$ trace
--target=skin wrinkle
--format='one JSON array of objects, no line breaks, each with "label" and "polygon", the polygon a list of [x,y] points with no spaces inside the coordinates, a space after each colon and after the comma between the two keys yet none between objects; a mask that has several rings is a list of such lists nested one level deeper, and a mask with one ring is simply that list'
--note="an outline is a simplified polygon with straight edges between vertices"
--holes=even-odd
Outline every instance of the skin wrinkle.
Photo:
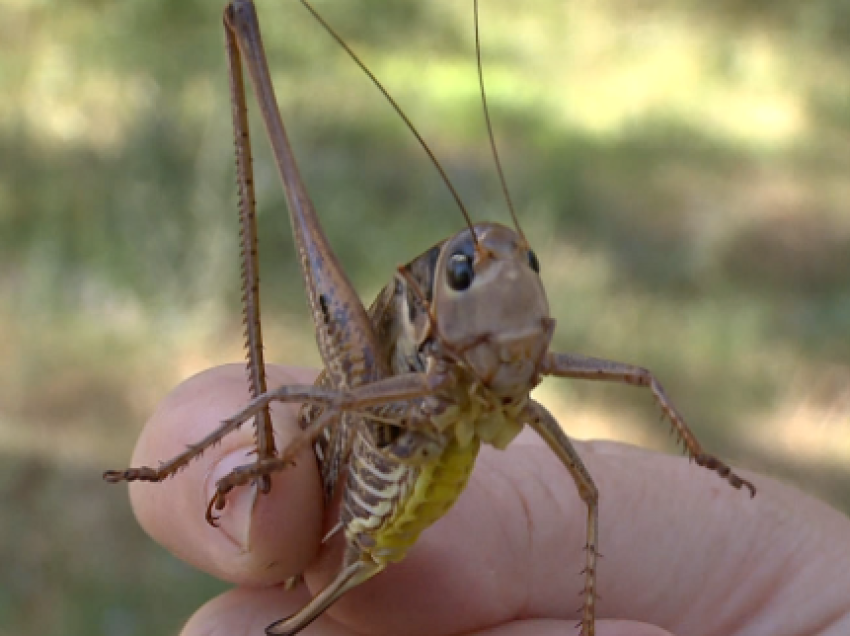
[{"label": "skin wrinkle", "polygon": [[[850,633],[850,609],[837,607],[832,617],[824,616],[818,632],[824,636],[843,636]],[[839,628],[835,631],[826,631],[837,626]],[[844,624],[843,628],[840,623]]]},{"label": "skin wrinkle", "polygon": [[[757,563],[771,563],[771,570],[761,573],[761,577],[766,578],[773,584],[763,585],[764,594],[759,597],[755,611],[750,611],[749,626],[755,628],[754,634],[758,634],[758,617],[769,616],[771,608],[786,603],[783,597],[791,591],[785,581],[796,581],[797,586],[801,585],[801,575],[806,575],[811,571],[812,563],[805,555],[811,545],[823,543],[823,528],[800,522],[799,517],[781,517],[779,523],[770,523],[773,519],[763,520],[762,524],[774,532],[775,541],[768,539],[759,543],[758,547],[761,554],[770,554],[770,561],[755,555],[755,551],[747,553],[749,557]],[[795,627],[799,634],[821,634],[823,628],[833,619],[823,616],[820,621],[822,627],[814,632],[815,626],[802,624],[809,617],[800,617],[799,622]],[[839,607],[836,612],[839,616],[846,611]],[[792,533],[785,526],[789,523],[793,524]],[[744,571],[750,570],[742,563],[740,567]],[[793,536],[793,542],[789,542],[788,536]],[[815,579],[822,578],[815,572]],[[747,627],[747,620],[741,624]],[[779,509],[774,515],[784,511]]]},{"label": "skin wrinkle", "polygon": [[[558,464],[563,470],[563,482],[557,481],[558,487],[554,489],[552,480],[543,479],[538,467],[540,460],[552,461],[551,450],[534,434],[534,442],[526,443],[521,456],[519,453],[513,460],[515,464],[521,462],[528,467],[524,474],[531,479],[519,481],[508,479],[523,511],[526,521],[524,525],[528,538],[529,554],[525,556],[526,588],[521,607],[523,612],[517,617],[534,618],[541,616],[541,607],[534,608],[535,602],[539,603],[540,599],[535,599],[534,581],[547,579],[537,572],[539,565],[534,557],[541,553],[533,547],[541,540],[535,530],[534,511],[536,507],[530,502],[538,498],[549,503],[549,512],[553,518],[564,519],[563,523],[545,524],[550,528],[562,528],[569,527],[567,520],[575,511],[568,499],[569,487],[576,488],[567,469]],[[544,560],[548,564],[557,559],[561,559],[561,555],[550,555]],[[531,494],[528,489],[535,485],[542,494]],[[568,538],[558,544],[567,548]],[[571,559],[566,558],[566,548],[563,563],[570,563]],[[582,504],[581,509],[584,515],[585,509]],[[584,586],[577,584],[579,589]]]},{"label": "skin wrinkle", "polygon": [[[511,519],[520,527],[524,527],[526,534],[525,549],[519,552],[524,556],[519,560],[523,560],[527,563],[534,563],[534,531],[535,525],[533,519],[532,509],[529,504],[528,497],[524,489],[527,482],[520,482],[506,478],[502,471],[494,469],[490,461],[495,461],[497,466],[499,458],[487,453],[486,461],[489,474],[487,480],[488,484],[496,479],[505,484],[519,505],[524,523],[512,515]],[[529,611],[533,577],[531,576],[532,568],[523,568],[524,573],[522,586],[525,590],[521,600],[518,604],[515,619],[522,619],[532,617]],[[535,482],[540,483],[539,476],[533,470],[528,472]]]},{"label": "skin wrinkle", "polygon": [[[742,556],[738,558],[731,574],[722,567],[716,569],[709,567],[702,573],[700,583],[711,589],[722,591],[717,598],[698,596],[695,605],[700,606],[714,607],[713,614],[716,633],[730,634],[740,627],[740,622],[751,603],[748,581],[752,579],[752,569],[747,565],[752,551],[747,550]],[[705,563],[717,563],[722,565],[725,561],[728,548],[722,543],[716,541],[712,543],[706,542],[706,547],[701,558]],[[712,493],[719,487],[712,483],[703,498],[704,504],[697,506],[709,511],[717,505]],[[716,519],[713,524],[727,532],[734,526],[735,520],[724,520],[718,523]],[[688,633],[692,626],[683,624],[678,617],[674,625],[684,633]],[[682,581],[683,585],[693,586],[692,580]],[[710,535],[710,523],[702,531]],[[744,594],[739,593],[739,588],[747,590]],[[734,541],[734,534],[729,540]]]},{"label": "skin wrinkle", "polygon": [[[752,616],[764,615],[770,606],[777,602],[784,589],[780,582],[790,579],[797,574],[799,569],[794,549],[786,550],[782,558],[782,563],[777,566],[773,572],[766,572],[761,575],[769,577],[775,584],[762,586],[762,593],[754,598],[750,597],[747,612],[750,616],[741,615],[738,621],[732,624],[736,631],[743,631],[747,624],[753,622]],[[750,571],[749,562],[762,563],[765,559],[756,556],[754,551],[749,551],[746,556],[747,561],[741,562],[739,566],[744,573]],[[770,562],[775,564],[776,550],[772,544],[777,542],[766,541],[759,546],[761,553],[771,553],[774,561]],[[782,543],[777,543],[779,549],[783,549]]]},{"label": "skin wrinkle", "polygon": [[[533,565],[529,570],[529,584],[525,596],[524,602],[525,616],[534,616],[532,609],[534,598],[534,589],[533,582],[539,578],[533,574],[537,566],[536,560],[533,556],[541,552],[533,548],[538,536],[534,531],[538,524],[534,523],[533,514],[534,506],[530,505],[529,499],[523,496],[522,501],[523,508],[528,516],[527,526],[529,530],[529,543],[531,547],[529,561]],[[550,482],[541,478],[540,473],[532,467],[529,473],[533,479],[533,483],[545,493],[544,499],[553,503],[553,507],[558,509],[558,518],[562,517],[562,512],[559,499],[552,490]],[[544,452],[551,452],[541,443],[537,448]],[[525,456],[537,455],[537,451],[529,449]],[[522,496],[519,488],[517,493]],[[529,464],[533,464],[533,462],[526,460]]]},{"label": "skin wrinkle", "polygon": [[[752,616],[761,614],[772,602],[776,596],[777,591],[776,587],[765,586],[761,594],[754,598],[750,596],[747,601],[747,605],[746,612],[738,612],[736,620],[730,620],[728,628],[724,629],[724,633],[738,633],[743,631],[747,624],[752,622]],[[734,594],[734,588],[730,590],[730,594]],[[744,571],[748,571],[748,568],[743,568]]]},{"label": "skin wrinkle", "polygon": [[[215,620],[214,614],[208,619],[204,616],[200,627],[193,624],[199,620],[194,616],[186,626],[192,625],[193,630],[198,629],[199,636],[234,636],[232,624],[222,625],[219,621]],[[250,636],[261,632],[257,629],[263,629],[258,626],[256,621],[246,621],[242,623],[243,627],[239,632],[239,636]]]},{"label": "skin wrinkle", "polygon": [[[701,533],[711,536],[715,527],[730,528],[725,520],[718,526],[710,511],[717,505],[708,488],[704,493],[699,491],[699,499],[680,502],[670,516],[657,519],[658,523],[670,528],[669,554],[671,559],[694,560],[702,564],[719,563],[718,571],[706,571],[700,579],[694,581],[694,575],[685,571],[679,573],[679,579],[671,578],[667,584],[677,588],[681,594],[686,591],[694,595],[691,610],[704,605],[707,615],[713,615],[715,620],[735,621],[737,612],[732,611],[729,616],[721,617],[717,615],[728,609],[729,604],[746,602],[745,596],[739,595],[737,589],[746,578],[747,571],[736,567],[733,572],[726,571],[727,565],[724,559],[723,540],[706,543],[708,554],[693,554],[688,546],[681,542],[675,529],[693,514],[702,514],[712,520],[694,533],[694,537]],[[689,623],[689,614],[660,610],[657,603],[664,603],[658,596],[656,600],[644,599],[641,611],[631,617],[638,618],[649,615],[661,617],[655,622],[677,633],[691,633],[700,626]],[[652,506],[659,486],[646,482],[640,489],[640,507]],[[712,633],[731,634],[727,624],[715,625]],[[641,536],[639,544],[650,550],[654,549],[648,544],[649,536]],[[711,596],[703,595],[700,591],[705,587],[715,591]],[[684,467],[684,475],[699,469],[689,465]],[[735,548],[735,537],[732,533],[726,540],[730,541],[730,548]],[[671,456],[662,460],[670,463],[682,461]],[[685,540],[688,545],[692,541],[692,537]],[[713,580],[718,581],[716,585],[709,582]],[[709,488],[716,488],[712,482]]]},{"label": "skin wrinkle", "polygon": [[827,628],[838,627],[837,631],[831,632],[824,631],[822,636],[841,636],[850,633],[850,610],[844,611],[839,610],[834,619],[829,621],[829,624],[824,626],[825,630]]},{"label": "skin wrinkle", "polygon": [[[498,468],[500,458],[493,455],[498,452],[492,449],[486,449],[478,459],[479,469],[483,468],[486,475],[481,478],[476,478],[475,483],[486,495],[492,504],[486,507],[490,510],[504,510],[497,516],[501,520],[508,520],[508,524],[503,522],[498,524],[502,534],[507,540],[504,544],[515,545],[516,541],[509,541],[515,533],[510,531],[516,521],[516,516],[513,504],[507,509],[505,503],[514,504],[513,497],[505,497],[506,490],[520,494],[514,482],[506,477]],[[526,608],[526,601],[522,600],[517,606],[515,610],[511,612],[511,617],[518,618],[524,616],[523,612]],[[523,501],[521,506],[525,515],[529,514]],[[526,576],[526,587],[528,587],[528,580]],[[527,568],[522,570],[528,572]]]},{"label": "skin wrinkle", "polygon": [[[812,565],[810,560],[805,557],[804,552],[807,546],[811,541],[814,530],[808,526],[802,526],[808,531],[807,536],[799,536],[796,545],[789,551],[785,558],[785,562],[780,569],[781,574],[775,576],[774,581],[794,580],[792,577],[800,577],[800,570],[809,571]],[[836,607],[834,617],[822,616],[819,628],[800,626],[806,628],[808,633],[823,634],[825,628],[843,616],[847,618],[849,610]],[[787,593],[787,588],[778,586],[771,589],[773,600],[777,603],[783,603],[782,593]],[[823,537],[818,537],[816,541],[821,542]],[[848,632],[837,632],[842,635]],[[809,633],[808,629],[816,629]],[[821,582],[816,581],[816,585]],[[803,556],[798,555],[802,552]]]},{"label": "skin wrinkle", "polygon": [[[600,445],[601,452],[585,454],[593,472],[598,473],[602,481],[600,485],[601,499],[600,524],[603,535],[601,543],[602,554],[612,554],[618,563],[632,562],[634,554],[645,553],[649,563],[641,565],[657,568],[661,553],[668,554],[667,558],[684,563],[690,561],[693,556],[687,546],[683,546],[675,529],[689,516],[691,507],[695,512],[706,509],[692,500],[683,500],[680,504],[661,509],[653,518],[654,525],[661,529],[667,545],[659,545],[659,536],[652,531],[652,524],[640,521],[639,512],[656,508],[658,500],[666,497],[666,479],[650,481],[639,478],[644,463],[655,462],[670,466],[674,463],[688,471],[696,470],[675,457],[653,456],[643,453],[635,454],[636,461],[628,472],[615,469],[622,455],[616,452],[608,452]],[[633,610],[627,618],[646,620],[650,616],[655,617],[655,622],[671,629],[681,617],[681,613],[667,611],[665,595],[650,592],[647,588],[628,589],[629,576],[624,580],[613,579],[602,571],[600,578],[603,599],[608,597],[614,606],[630,598]],[[670,570],[666,568],[654,572],[659,588],[664,589],[679,586],[693,588],[693,581],[683,580],[678,583],[670,574]],[[635,524],[628,533],[610,531],[610,519],[619,516],[625,519],[635,517]],[[606,492],[623,490],[629,494],[614,511],[604,499]],[[599,606],[603,612],[608,605],[603,601]],[[693,599],[697,605],[703,596]],[[692,592],[699,594],[699,585]]]}]

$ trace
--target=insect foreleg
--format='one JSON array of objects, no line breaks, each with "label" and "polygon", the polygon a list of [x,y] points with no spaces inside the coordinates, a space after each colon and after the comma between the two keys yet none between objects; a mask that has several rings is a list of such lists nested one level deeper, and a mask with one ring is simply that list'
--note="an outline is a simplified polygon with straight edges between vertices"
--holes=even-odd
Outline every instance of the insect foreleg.
[{"label": "insect foreleg", "polygon": [[235,423],[227,421],[199,442],[188,446],[186,450],[173,458],[163,463],[157,468],[148,467],[130,468],[123,470],[108,470],[103,473],[104,480],[113,483],[124,481],[141,481],[160,482],[184,468],[189,462],[199,456],[208,448],[217,443],[227,435],[241,426],[242,422]]},{"label": "insect foreleg", "polygon": [[644,368],[623,363],[573,354],[548,353],[540,370],[542,374],[568,378],[620,382],[649,388],[663,412],[666,415],[683,444],[687,453],[697,464],[715,472],[727,480],[730,485],[739,490],[744,485],[750,492],[751,496],[755,496],[756,489],[752,483],[735,474],[729,465],[711,454],[706,453],[694,434],[668,398],[662,386],[650,371]]},{"label": "insect foreleg", "polygon": [[294,464],[295,458],[302,449],[313,444],[326,428],[339,425],[341,416],[357,417],[378,422],[392,420],[390,427],[400,431],[397,436],[380,449],[383,453],[403,463],[414,465],[429,462],[442,453],[448,442],[447,436],[434,429],[427,416],[423,416],[421,410],[412,405],[401,404],[394,417],[386,418],[379,414],[374,417],[370,411],[355,412],[326,409],[288,444],[279,457],[264,459],[238,467],[217,482],[216,491],[207,508],[207,521],[213,525],[217,525],[212,511],[224,509],[226,496],[232,489],[255,480],[261,480]]},{"label": "insect foreleg", "polygon": [[[286,385],[258,397],[245,408],[234,416],[225,420],[218,428],[196,444],[189,446],[187,450],[161,465],[159,468],[144,467],[105,471],[103,477],[107,482],[134,481],[146,481],[159,482],[174,474],[213,445],[267,407],[272,401],[287,402],[308,402],[338,409],[343,408],[356,409],[360,407],[358,391],[341,391],[309,385]],[[374,392],[367,392],[364,398],[367,406],[375,403],[376,399]],[[408,375],[408,384],[416,384]],[[388,402],[396,400],[392,397],[383,401]]]},{"label": "insect foreleg", "polygon": [[441,388],[446,387],[451,381],[451,377],[429,372],[424,373],[411,373],[393,376],[346,390],[326,389],[316,386],[302,393],[302,399],[293,399],[292,386],[282,386],[256,398],[249,403],[240,411],[225,421],[225,425],[231,424],[237,426],[244,422],[274,401],[289,402],[298,401],[322,405],[336,410],[353,411],[395,402],[402,402],[426,396]]}]

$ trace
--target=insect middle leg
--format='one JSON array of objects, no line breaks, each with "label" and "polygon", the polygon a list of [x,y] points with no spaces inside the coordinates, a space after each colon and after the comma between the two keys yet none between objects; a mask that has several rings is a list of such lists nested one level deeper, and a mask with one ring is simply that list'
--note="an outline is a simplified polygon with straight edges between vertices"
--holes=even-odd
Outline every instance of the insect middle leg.
[{"label": "insect middle leg", "polygon": [[[250,416],[240,419],[230,418],[196,444],[189,445],[185,451],[163,463],[157,468],[146,466],[121,470],[108,470],[103,473],[104,480],[113,483],[124,481],[139,481],[160,482],[173,475],[212,446],[220,441],[230,433],[236,430],[252,416],[266,411],[267,402],[264,406],[253,410]],[[276,399],[282,402],[299,402],[312,401],[329,403],[338,398],[340,392],[316,389],[313,385],[290,385],[275,389]]]},{"label": "insect middle leg", "polygon": [[252,463],[238,466],[216,482],[216,491],[208,504],[206,515],[207,522],[216,527],[218,519],[213,515],[213,510],[221,510],[225,507],[227,494],[235,488],[256,481],[268,480],[272,474],[293,465],[296,456],[303,448],[314,443],[316,439],[327,427],[338,423],[341,415],[338,411],[324,410],[318,418],[305,429],[301,431],[281,453],[279,457],[264,458]]},{"label": "insect middle leg", "polygon": [[577,452],[557,421],[542,405],[531,400],[521,418],[538,433],[569,471],[576,485],[580,497],[587,507],[586,546],[586,562],[583,573],[585,577],[584,600],[582,611],[581,636],[595,636],[596,573],[598,553],[598,490]]},{"label": "insect middle leg", "polygon": [[[400,462],[413,465],[427,463],[443,451],[448,441],[445,435],[436,430],[428,417],[412,403],[403,403],[386,414],[377,414],[373,411],[367,412],[324,410],[297,435],[281,453],[279,457],[266,459],[239,466],[217,482],[215,494],[209,503],[207,511],[207,521],[215,525],[213,510],[223,510],[227,494],[235,488],[256,480],[269,477],[273,473],[281,471],[294,464],[295,458],[302,449],[315,443],[318,438],[327,428],[341,426],[343,417],[361,418],[388,425],[388,429],[397,431],[395,438],[380,446],[385,454]],[[359,424],[349,420],[345,428],[351,432]]]}]

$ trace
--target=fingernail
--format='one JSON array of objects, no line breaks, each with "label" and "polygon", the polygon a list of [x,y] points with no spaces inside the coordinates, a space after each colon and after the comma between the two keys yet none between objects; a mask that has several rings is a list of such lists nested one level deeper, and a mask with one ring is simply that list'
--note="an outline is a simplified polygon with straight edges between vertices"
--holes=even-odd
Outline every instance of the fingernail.
[{"label": "fingernail", "polygon": [[[250,551],[250,538],[254,507],[257,499],[257,485],[252,482],[247,484],[236,487],[226,494],[224,508],[220,510],[213,509],[212,514],[217,519],[219,530],[233,542],[240,551],[245,552]],[[207,503],[216,497],[218,481],[231,474],[236,467],[252,463],[253,451],[243,448],[232,452],[221,459],[213,468],[208,475],[205,486]]]}]

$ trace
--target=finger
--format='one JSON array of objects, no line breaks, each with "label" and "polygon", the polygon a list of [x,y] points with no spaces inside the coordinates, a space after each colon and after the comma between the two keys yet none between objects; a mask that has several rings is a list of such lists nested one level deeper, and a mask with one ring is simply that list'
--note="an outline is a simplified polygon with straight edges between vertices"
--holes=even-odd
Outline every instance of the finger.
[{"label": "finger", "polygon": [[[839,536],[848,525],[831,509],[769,479],[755,476],[759,494],[753,501],[745,492],[735,490],[715,475],[680,458],[669,457],[616,444],[595,443],[578,446],[600,491],[600,544],[598,616],[638,620],[681,633],[735,633],[736,628],[770,619],[774,606],[765,602],[780,588],[788,608],[778,610],[787,621],[800,614],[800,602],[806,602],[806,625],[816,625],[816,614],[832,617],[850,588],[847,538]],[[406,560],[343,597],[329,613],[358,632],[371,628],[380,633],[453,633],[470,631],[520,617],[574,619],[583,579],[586,511],[566,470],[546,447],[524,444],[501,452],[484,450],[467,489],[446,516],[424,532]],[[845,546],[842,552],[831,551],[839,565],[831,568],[830,580],[841,585],[809,585],[820,591],[816,603],[802,595],[794,603],[788,588],[801,573],[824,564],[818,550],[801,550],[799,537],[810,534],[805,525],[814,523],[819,530],[828,529],[831,545]],[[323,588],[340,567],[338,559],[322,559],[307,578],[313,592]],[[754,617],[754,606],[763,613]]]},{"label": "finger", "polygon": [[[235,634],[258,635],[265,634],[265,628],[277,620],[293,614],[309,601],[309,593],[303,585],[288,592],[279,587],[256,589],[237,588],[224,593],[208,602],[193,615],[181,632],[179,636],[207,636],[211,634]],[[326,615],[321,617],[301,632],[298,636],[358,636],[348,628],[340,625]]]},{"label": "finger", "polygon": [[[243,588],[231,590],[210,601],[197,611],[181,632],[181,636],[207,636],[211,634],[263,634],[265,627],[285,616],[293,614],[309,600],[306,590],[285,592],[279,588],[270,588],[259,590],[248,590]],[[468,633],[464,636],[563,636],[567,634],[576,634],[575,621],[543,619],[522,619]],[[603,621],[597,623],[597,636],[673,636],[669,632],[654,626],[630,621]],[[379,632],[368,631],[356,633],[324,615],[301,632],[299,636],[362,636]]]},{"label": "finger", "polygon": [[[236,488],[228,494],[225,508],[219,512],[220,528],[211,527],[205,520],[205,512],[218,480],[237,466],[255,461],[253,425],[249,422],[198,457],[176,476],[160,484],[132,483],[130,490],[132,504],[139,521],[152,537],[185,561],[220,578],[242,584],[266,584],[278,582],[301,571],[317,552],[322,516],[322,498],[314,457],[310,449],[304,449],[295,466],[273,476],[271,493],[259,496],[254,485]],[[205,436],[249,400],[244,366],[228,365],[204,372],[184,382],[167,397],[143,429],[133,456],[133,465],[156,466],[159,461],[170,458]],[[275,405],[271,408],[278,449],[282,447],[299,432],[295,421],[298,405]],[[269,386],[287,384],[311,384],[315,377],[315,371],[269,366]]]},{"label": "finger", "polygon": [[[578,634],[579,630],[574,620],[538,619],[514,620],[506,624],[470,633],[466,636],[562,636],[574,634]],[[652,625],[626,620],[601,620],[596,623],[596,636],[672,636],[671,632]]]},{"label": "finger", "polygon": [[644,620],[683,634],[789,633],[802,634],[820,633],[836,617],[850,612],[850,521],[837,511],[799,491],[764,476],[745,474],[757,487],[758,495],[752,499],[746,489],[736,490],[716,474],[681,458],[664,456],[613,443],[587,444],[585,456],[590,458],[599,474],[605,476],[603,495],[602,514],[613,521],[603,533],[604,566],[611,571],[600,588],[603,601],[616,615]]}]

